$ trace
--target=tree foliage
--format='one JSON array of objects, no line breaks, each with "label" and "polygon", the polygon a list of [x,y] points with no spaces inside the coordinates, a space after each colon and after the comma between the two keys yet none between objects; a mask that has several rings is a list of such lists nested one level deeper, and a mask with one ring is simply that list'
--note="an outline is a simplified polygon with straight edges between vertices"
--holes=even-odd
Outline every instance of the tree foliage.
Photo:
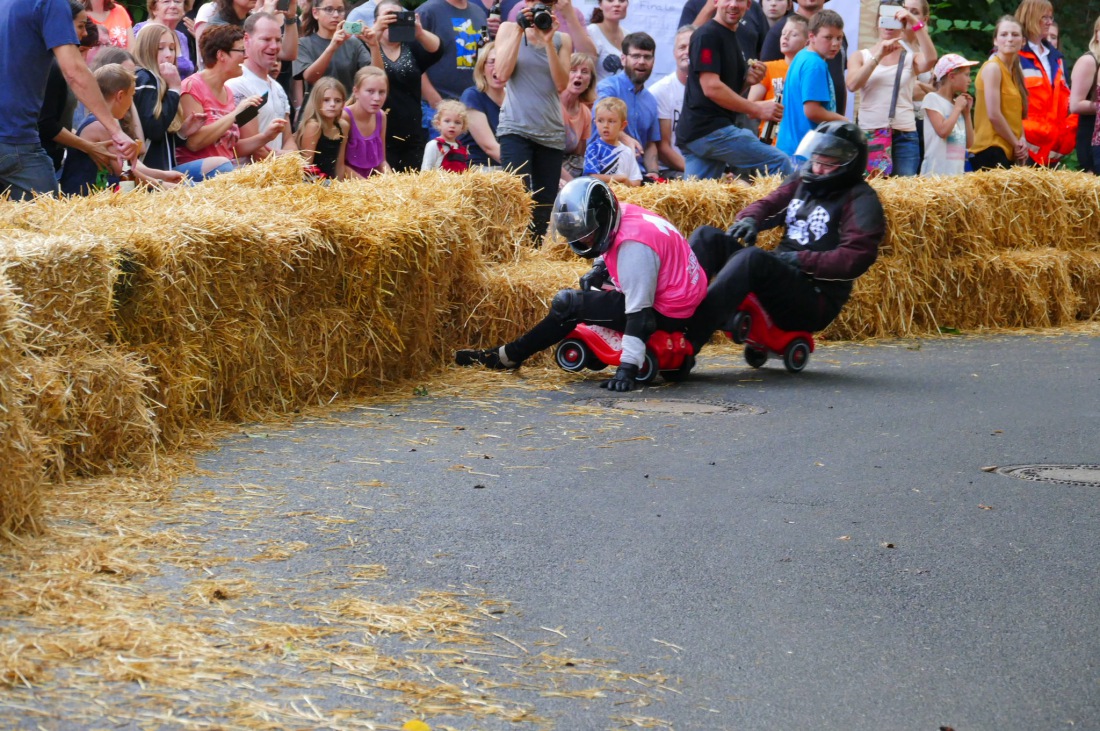
[{"label": "tree foliage", "polygon": [[[972,0],[968,2],[936,1],[930,2],[932,10],[932,37],[940,53],[955,52],[973,60],[984,60],[991,53],[994,24],[1001,16],[1014,14],[1020,0]],[[1052,0],[1054,15],[1060,29],[1062,51],[1066,57],[1068,66],[1087,50],[1094,21],[1100,14],[1100,0]]]}]

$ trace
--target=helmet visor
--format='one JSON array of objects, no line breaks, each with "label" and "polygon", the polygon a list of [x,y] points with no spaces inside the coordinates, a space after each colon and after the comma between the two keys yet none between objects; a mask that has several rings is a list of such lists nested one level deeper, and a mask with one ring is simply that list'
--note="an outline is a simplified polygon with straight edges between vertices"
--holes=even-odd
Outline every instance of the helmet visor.
[{"label": "helmet visor", "polygon": [[841,167],[853,161],[857,156],[859,151],[856,145],[850,141],[833,135],[823,134],[813,129],[802,140],[795,152],[794,157],[804,162],[808,161],[820,163],[835,168]]},{"label": "helmet visor", "polygon": [[599,226],[595,216],[588,215],[583,211],[554,211],[550,219],[550,230],[554,239],[583,249],[591,247]]}]

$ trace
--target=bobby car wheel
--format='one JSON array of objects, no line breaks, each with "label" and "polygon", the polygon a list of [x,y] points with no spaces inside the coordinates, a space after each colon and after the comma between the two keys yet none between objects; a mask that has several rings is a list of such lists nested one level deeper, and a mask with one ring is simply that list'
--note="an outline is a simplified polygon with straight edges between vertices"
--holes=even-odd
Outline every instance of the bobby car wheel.
[{"label": "bobby car wheel", "polygon": [[747,341],[752,325],[752,318],[750,314],[743,311],[736,312],[730,322],[730,327],[729,334],[732,341],[737,344],[743,344]]},{"label": "bobby car wheel", "polygon": [[766,351],[750,346],[746,346],[744,352],[744,357],[747,364],[753,368],[760,368],[768,361],[768,355]]},{"label": "bobby car wheel", "polygon": [[801,372],[807,364],[810,357],[811,348],[808,342],[802,338],[798,338],[791,342],[785,350],[783,357],[784,365],[789,372],[794,373]]},{"label": "bobby car wheel", "polygon": [[659,363],[657,357],[651,352],[648,349],[645,354],[645,359],[636,377],[637,383],[647,384],[653,381],[656,377],[659,371]]},{"label": "bobby car wheel", "polygon": [[577,372],[583,369],[591,363],[595,361],[595,357],[585,343],[578,339],[570,338],[561,342],[555,351],[555,360],[559,367],[568,372]]}]

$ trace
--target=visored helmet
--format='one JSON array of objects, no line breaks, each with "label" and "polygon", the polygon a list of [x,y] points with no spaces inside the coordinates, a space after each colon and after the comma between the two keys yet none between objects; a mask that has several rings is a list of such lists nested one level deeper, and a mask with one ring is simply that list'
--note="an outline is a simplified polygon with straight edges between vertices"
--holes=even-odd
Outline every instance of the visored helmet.
[{"label": "visored helmet", "polygon": [[566,242],[578,256],[589,259],[595,258],[609,249],[620,220],[620,207],[614,194],[607,184],[594,178],[580,177],[568,182],[560,191],[553,205],[550,223],[551,231]]},{"label": "visored helmet", "polygon": [[[817,194],[849,187],[862,179],[867,164],[868,150],[864,133],[855,125],[850,122],[833,121],[822,124],[804,137],[795,152],[795,157],[803,161],[800,173],[802,179],[812,193]],[[813,161],[827,167],[819,174],[813,172]]]}]

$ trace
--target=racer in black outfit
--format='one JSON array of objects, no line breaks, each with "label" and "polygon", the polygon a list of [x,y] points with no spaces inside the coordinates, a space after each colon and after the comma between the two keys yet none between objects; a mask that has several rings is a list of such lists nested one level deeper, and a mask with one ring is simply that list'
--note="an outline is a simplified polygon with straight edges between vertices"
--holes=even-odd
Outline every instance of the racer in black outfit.
[{"label": "racer in black outfit", "polygon": [[[885,232],[885,218],[877,193],[862,179],[868,156],[864,134],[850,122],[826,122],[807,135],[794,156],[807,159],[798,173],[784,182],[776,191],[742,209],[728,233],[707,225],[692,233],[691,244],[710,282],[706,297],[697,310],[688,334],[696,354],[717,329],[723,328],[748,294],[754,293],[777,326],[785,330],[821,331],[835,318],[849,298],[855,280],[873,264]],[[773,252],[753,247],[758,231],[786,225],[782,241]]]}]

